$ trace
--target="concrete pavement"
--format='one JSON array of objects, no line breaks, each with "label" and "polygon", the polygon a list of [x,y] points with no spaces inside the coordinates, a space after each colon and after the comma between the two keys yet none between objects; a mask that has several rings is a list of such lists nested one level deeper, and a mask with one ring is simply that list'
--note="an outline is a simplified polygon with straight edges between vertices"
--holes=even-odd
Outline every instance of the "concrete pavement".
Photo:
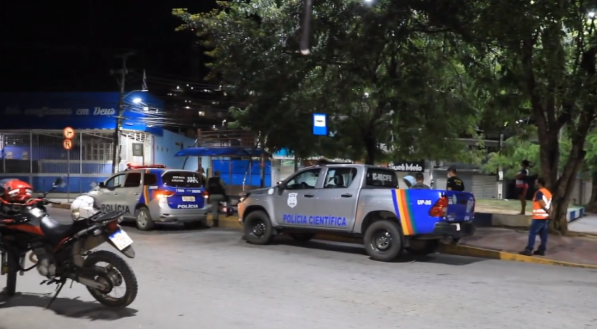
[{"label": "concrete pavement", "polygon": [[[417,260],[408,257],[397,263],[380,263],[369,260],[360,246],[336,243],[312,242],[302,246],[285,241],[269,246],[251,246],[242,241],[239,232],[215,229],[187,231],[174,227],[142,234],[133,228],[126,228],[135,241],[137,258],[129,261],[138,276],[140,291],[137,299],[128,310],[114,311],[94,303],[85,288],[77,284],[71,289],[66,288],[50,311],[41,308],[48,300],[37,295],[23,295],[11,301],[10,307],[0,309],[0,329],[61,329],[67,326],[91,328],[209,328],[213,329],[250,328],[268,329],[321,328],[440,328],[479,329],[508,328],[575,329],[597,324],[597,315],[594,310],[597,292],[597,271],[439,255]],[[50,293],[54,287],[38,285],[41,279],[35,270],[19,278],[19,290],[28,293]],[[65,215],[67,211],[51,210],[52,214]]]}]

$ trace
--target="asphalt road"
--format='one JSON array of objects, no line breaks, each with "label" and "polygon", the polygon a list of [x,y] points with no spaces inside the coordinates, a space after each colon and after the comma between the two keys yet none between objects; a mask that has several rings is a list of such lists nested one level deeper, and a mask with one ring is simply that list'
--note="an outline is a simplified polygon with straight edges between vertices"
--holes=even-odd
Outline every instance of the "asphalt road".
[{"label": "asphalt road", "polygon": [[75,284],[72,289],[65,288],[57,302],[48,310],[42,309],[54,287],[38,285],[41,279],[34,270],[19,278],[19,290],[24,294],[12,300],[8,307],[0,308],[0,329],[62,329],[66,327],[103,328],[194,328],[224,329],[241,328],[277,329],[360,328],[466,328],[477,329],[510,328],[573,329],[597,327],[597,271],[554,267],[438,255],[417,260],[408,259],[395,263],[380,263],[369,260],[358,246],[313,242],[301,247],[285,241],[271,246],[251,246],[242,241],[239,232],[213,229],[189,231],[173,228],[147,233],[140,233],[129,227],[128,232],[135,239],[137,258],[129,261],[137,275],[140,289],[137,300],[126,310],[107,309],[94,302],[84,287]]}]

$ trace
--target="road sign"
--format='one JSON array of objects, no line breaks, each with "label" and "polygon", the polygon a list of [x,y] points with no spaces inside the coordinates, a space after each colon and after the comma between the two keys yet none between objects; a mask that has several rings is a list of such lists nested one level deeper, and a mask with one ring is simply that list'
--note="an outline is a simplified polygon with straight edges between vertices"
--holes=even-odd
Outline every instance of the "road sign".
[{"label": "road sign", "polygon": [[327,136],[328,134],[327,116],[328,115],[324,114],[315,113],[314,115],[313,113],[313,135],[320,136]]},{"label": "road sign", "polygon": [[65,129],[64,127],[63,133],[64,137],[69,140],[74,138],[75,137],[75,133],[74,129],[70,127],[66,127]]},{"label": "road sign", "polygon": [[70,139],[65,139],[63,142],[63,146],[65,150],[71,150],[73,147],[73,141]]}]

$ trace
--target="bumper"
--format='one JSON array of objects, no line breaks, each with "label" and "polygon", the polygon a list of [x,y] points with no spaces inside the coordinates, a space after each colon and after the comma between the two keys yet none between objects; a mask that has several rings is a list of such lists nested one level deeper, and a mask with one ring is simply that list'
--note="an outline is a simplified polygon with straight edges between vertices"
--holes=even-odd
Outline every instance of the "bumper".
[{"label": "bumper", "polygon": [[471,222],[451,223],[441,222],[436,223],[432,235],[438,235],[447,237],[460,238],[474,235],[475,229],[475,225]]},{"label": "bumper", "polygon": [[188,210],[168,209],[164,209],[160,211],[160,216],[154,219],[157,222],[188,222],[201,221],[206,220],[207,216],[211,211],[211,206],[209,206],[199,209]]}]

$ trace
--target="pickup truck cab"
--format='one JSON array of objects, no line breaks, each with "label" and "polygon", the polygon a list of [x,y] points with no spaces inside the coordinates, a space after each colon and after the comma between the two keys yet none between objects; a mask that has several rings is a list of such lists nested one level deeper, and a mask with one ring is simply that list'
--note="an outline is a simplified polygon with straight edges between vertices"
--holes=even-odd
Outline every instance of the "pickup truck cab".
[{"label": "pickup truck cab", "polygon": [[475,199],[471,193],[439,190],[414,189],[410,190],[399,189],[397,175],[391,169],[369,165],[341,164],[337,165],[323,165],[304,168],[276,186],[271,188],[254,190],[242,197],[238,205],[239,219],[243,223],[246,242],[262,245],[270,243],[275,234],[287,233],[298,241],[307,241],[319,233],[332,234],[363,238],[364,246],[371,258],[380,261],[392,261],[405,250],[414,254],[422,255],[435,252],[441,240],[447,237],[456,239],[473,234],[475,229],[473,222]]}]

